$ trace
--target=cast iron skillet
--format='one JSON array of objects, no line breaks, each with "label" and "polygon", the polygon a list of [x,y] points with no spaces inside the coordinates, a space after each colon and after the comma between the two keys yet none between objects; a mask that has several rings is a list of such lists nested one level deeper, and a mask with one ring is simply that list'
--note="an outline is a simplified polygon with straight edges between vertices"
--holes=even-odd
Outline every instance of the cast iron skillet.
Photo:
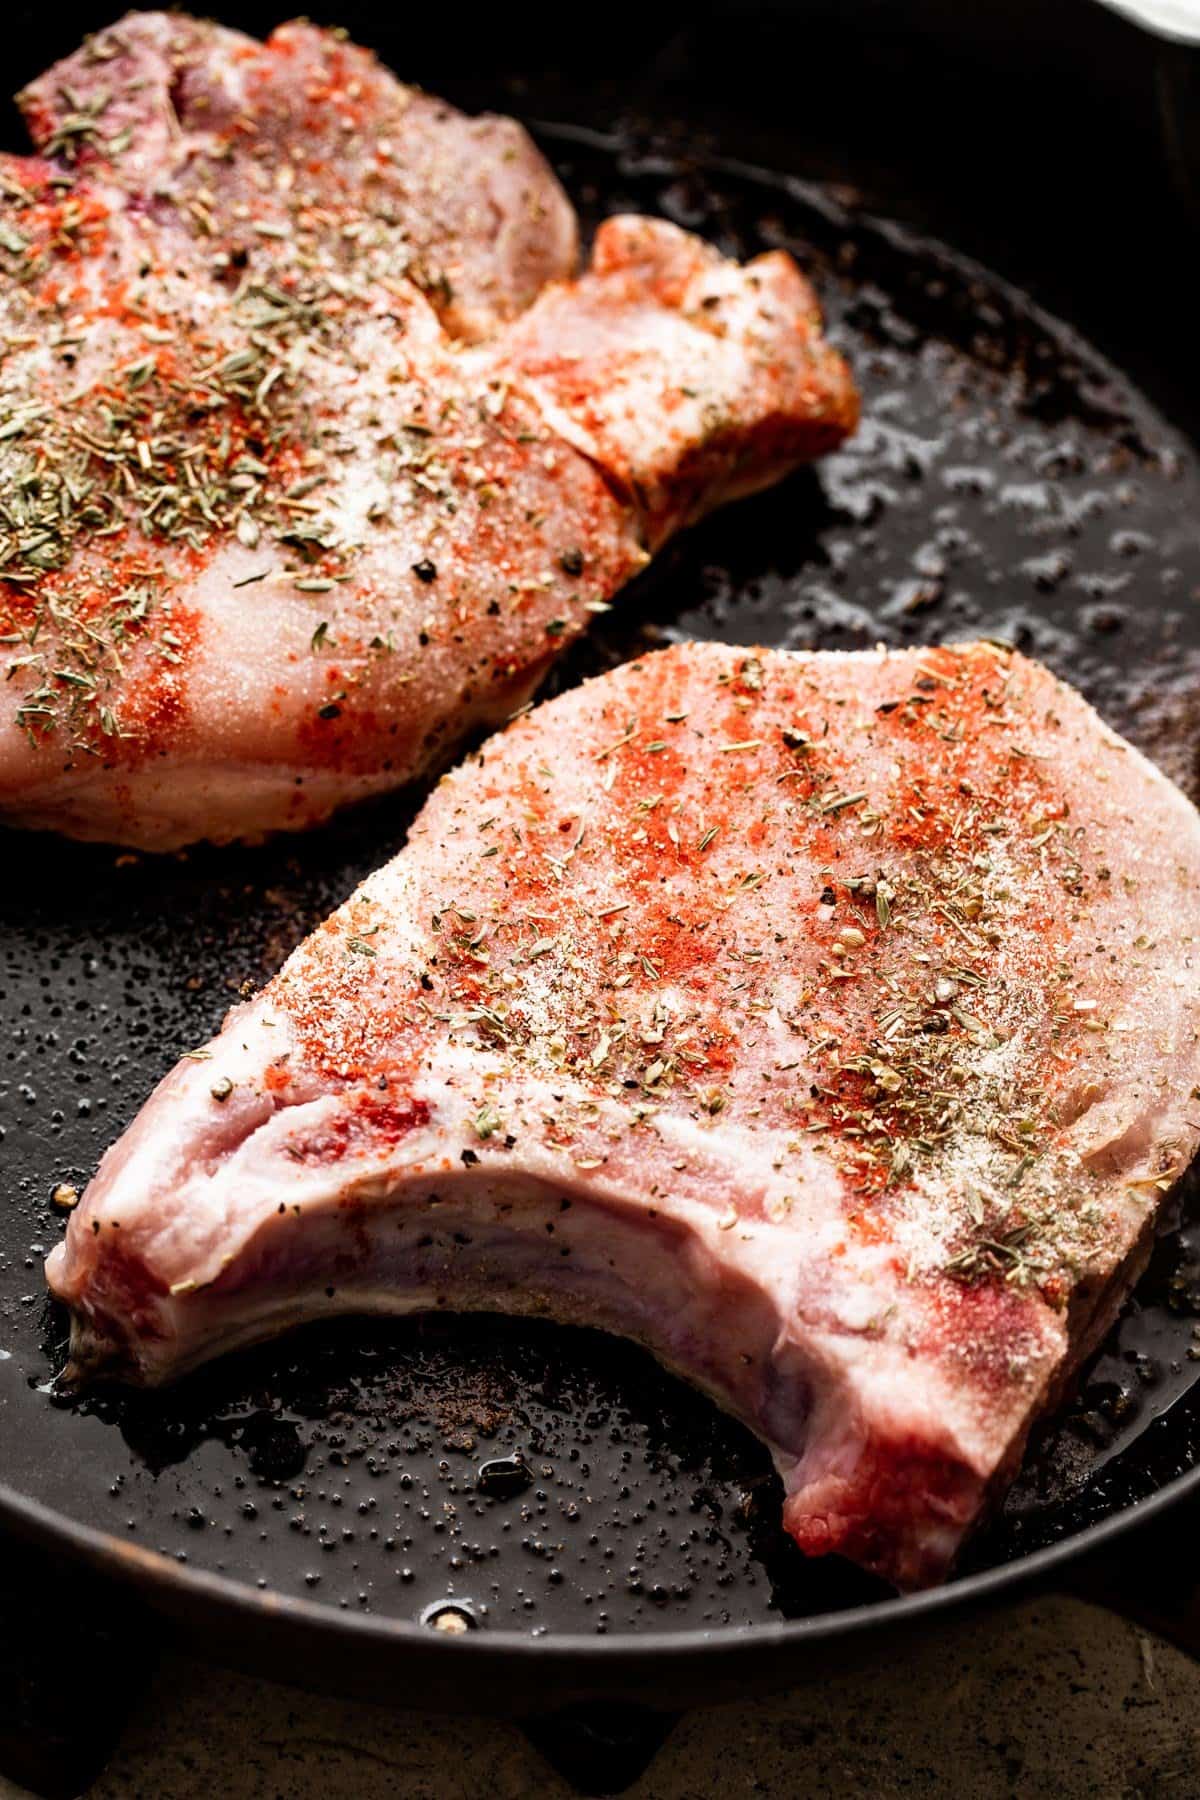
[{"label": "cast iron skillet", "polygon": [[[1200,1485],[1200,1217],[1187,1182],[1169,1207],[1156,1259],[1126,1315],[954,1583],[903,1601],[839,1562],[806,1563],[778,1531],[779,1487],[760,1446],[634,1349],[593,1333],[493,1319],[341,1323],[228,1360],[162,1396],[99,1393],[69,1405],[53,1394],[66,1322],[44,1297],[40,1261],[62,1226],[51,1191],[82,1180],[176,1055],[211,1032],[243,984],[266,980],[294,942],[401,840],[419,794],[353,813],[307,839],[157,861],[13,834],[0,841],[0,1045],[0,1522],[126,1580],[237,1660],[394,1699],[533,1711],[598,1693],[675,1705],[877,1651],[882,1640],[1061,1569]],[[1200,474],[1192,446],[1124,375],[1015,288],[928,240],[877,222],[845,189],[761,171],[711,147],[698,76],[690,130],[632,123],[608,128],[580,95],[539,133],[587,221],[624,207],[664,213],[741,255],[784,244],[811,270],[863,386],[867,418],[854,444],[813,473],[715,519],[670,550],[553,678],[560,687],[672,636],[833,648],[983,634],[1018,644],[1058,669],[1195,794],[1200,676]],[[570,83],[545,77],[514,100],[497,79],[454,82],[381,38],[378,23],[358,29],[405,69],[475,104],[561,101]],[[666,33],[648,67],[676,117],[690,104],[678,39]],[[69,46],[76,32],[62,20],[26,36],[26,73]],[[794,125],[784,169],[805,160]]]}]

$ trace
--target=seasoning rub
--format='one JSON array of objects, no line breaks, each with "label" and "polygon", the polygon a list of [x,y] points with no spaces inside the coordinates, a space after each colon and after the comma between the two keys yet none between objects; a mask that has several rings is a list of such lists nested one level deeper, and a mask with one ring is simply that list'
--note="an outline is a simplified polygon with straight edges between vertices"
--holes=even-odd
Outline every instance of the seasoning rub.
[{"label": "seasoning rub", "polygon": [[990,645],[891,653],[792,656],[693,643],[648,656],[526,714],[434,790],[404,849],[295,953],[275,982],[214,1041],[207,1065],[184,1059],[74,1211],[50,1281],[74,1312],[74,1362],[157,1382],[239,1340],[332,1310],[464,1304],[533,1309],[631,1332],[715,1392],[771,1442],[786,1485],[785,1525],[807,1552],[840,1551],[906,1587],[936,1580],[1018,1462],[1028,1431],[1119,1305],[1149,1248],[1157,1209],[1196,1145],[1200,1075],[1200,820],[1185,798],[1048,671]]}]

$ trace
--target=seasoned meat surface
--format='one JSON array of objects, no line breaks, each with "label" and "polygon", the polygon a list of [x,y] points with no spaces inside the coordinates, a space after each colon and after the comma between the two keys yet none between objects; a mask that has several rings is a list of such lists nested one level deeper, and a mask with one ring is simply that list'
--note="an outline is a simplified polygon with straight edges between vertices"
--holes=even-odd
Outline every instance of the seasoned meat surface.
[{"label": "seasoned meat surface", "polygon": [[184,17],[135,14],[34,84],[22,97],[41,155],[0,160],[0,609],[6,679],[0,687],[0,817],[155,849],[311,825],[341,803],[399,785],[446,761],[455,741],[523,704],[551,662],[675,527],[835,444],[855,423],[857,400],[844,363],[823,341],[813,291],[780,252],[740,267],[664,221],[615,219],[600,229],[590,270],[575,278],[575,221],[565,196],[525,134],[508,120],[473,119],[398,83],[365,52],[309,25],[284,26],[265,44]]},{"label": "seasoned meat surface", "polygon": [[572,275],[578,256],[578,229],[571,204],[523,129],[510,119],[486,115],[472,120],[436,98],[397,81],[368,51],[304,22],[283,25],[265,44],[219,25],[173,13],[132,14],[36,81],[18,98],[38,151],[97,177],[130,210],[146,211],[184,240],[186,261],[215,264],[217,273],[271,244],[271,272],[338,267],[349,277],[395,278],[418,285],[455,336],[481,337],[528,306],[547,282]]},{"label": "seasoned meat surface", "polygon": [[785,1524],[808,1553],[839,1552],[907,1587],[937,1581],[1017,1466],[1029,1431],[1106,1328],[1144,1260],[1160,1200],[1193,1156],[1200,1058],[1200,820],[1183,795],[1044,668],[988,644],[890,653],[790,655],[693,643],[646,657],[523,716],[436,788],[403,849],[296,951],[274,982],[169,1076],[101,1166],[48,1265],[52,1288],[73,1309],[73,1367],[159,1383],[229,1347],[333,1312],[486,1306],[596,1323],[638,1338],[717,1396],[770,1444],[786,1487]]}]

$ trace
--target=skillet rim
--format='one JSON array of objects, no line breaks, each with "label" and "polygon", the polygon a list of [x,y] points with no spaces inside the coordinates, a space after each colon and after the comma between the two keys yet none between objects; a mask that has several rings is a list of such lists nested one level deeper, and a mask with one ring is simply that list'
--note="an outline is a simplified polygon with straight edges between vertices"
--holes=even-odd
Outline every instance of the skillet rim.
[{"label": "skillet rim", "polygon": [[549,1654],[564,1665],[616,1664],[668,1655],[717,1660],[725,1655],[840,1641],[916,1622],[1024,1585],[1090,1554],[1174,1507],[1200,1486],[1200,1463],[1151,1493],[1052,1545],[930,1589],[793,1620],[667,1631],[628,1631],[606,1635],[550,1631],[541,1636],[505,1628],[450,1636],[413,1620],[345,1611],[328,1603],[255,1587],[229,1576],[181,1565],[164,1553],[133,1544],[111,1532],[72,1519],[0,1482],[0,1525],[51,1550],[63,1551],[151,1597],[165,1590],[234,1625],[240,1619],[298,1624],[332,1644],[346,1640],[439,1655],[475,1656],[476,1661]]}]

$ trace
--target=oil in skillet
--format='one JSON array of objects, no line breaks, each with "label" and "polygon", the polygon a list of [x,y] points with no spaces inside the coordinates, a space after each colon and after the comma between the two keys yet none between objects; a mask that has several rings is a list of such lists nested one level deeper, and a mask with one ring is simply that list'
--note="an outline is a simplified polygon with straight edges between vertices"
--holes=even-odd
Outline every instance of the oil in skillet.
[{"label": "oil in skillet", "polygon": [[480,1492],[500,1499],[509,1498],[523,1491],[530,1486],[534,1477],[520,1450],[509,1456],[489,1459],[480,1464],[477,1473],[477,1487]]},{"label": "oil in skillet", "polygon": [[[266,980],[296,940],[399,844],[414,798],[398,796],[308,839],[154,865],[85,846],[17,841],[21,875],[0,893],[0,987],[10,1031],[1,1101],[7,1206],[0,1213],[0,1378],[22,1423],[5,1446],[5,1478],[52,1505],[243,1580],[410,1619],[454,1593],[489,1605],[487,1624],[619,1632],[645,1622],[680,1628],[824,1610],[864,1597],[846,1570],[805,1565],[778,1532],[779,1493],[765,1451],[633,1351],[610,1340],[497,1321],[336,1328],[229,1361],[171,1395],[98,1397],[78,1413],[56,1413],[41,1391],[63,1350],[61,1316],[42,1343],[41,1251],[62,1227],[53,1187],[82,1181],[181,1045],[203,1043],[245,979]],[[801,250],[865,386],[868,423],[835,464],[711,521],[674,547],[554,677],[558,686],[676,635],[843,649],[978,634],[1010,638],[1086,689],[1105,715],[1185,781],[1194,774],[1200,645],[1196,467],[1167,427],[1078,347],[1047,337],[1026,304],[898,236],[887,243],[780,188],[616,149],[561,145],[569,189],[598,216],[627,207],[670,214],[743,255],[782,241]],[[1150,1284],[1036,1462],[1055,1477],[1021,1492],[976,1548],[987,1563],[1076,1530],[1200,1459],[1200,1406],[1187,1396],[1146,1424],[1188,1374],[1193,1316]],[[489,1491],[480,1468],[521,1451],[531,1479],[514,1492]]]}]

